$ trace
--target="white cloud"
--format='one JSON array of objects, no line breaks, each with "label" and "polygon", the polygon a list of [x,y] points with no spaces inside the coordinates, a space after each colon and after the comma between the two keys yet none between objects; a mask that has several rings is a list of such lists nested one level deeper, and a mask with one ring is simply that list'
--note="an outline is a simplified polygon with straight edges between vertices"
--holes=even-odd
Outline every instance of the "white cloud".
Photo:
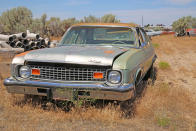
[{"label": "white cloud", "polygon": [[191,16],[196,17],[196,8],[162,8],[160,9],[152,9],[134,10],[123,10],[113,11],[105,12],[102,14],[101,15],[108,13],[111,13],[116,15],[118,19],[119,19],[123,22],[134,22],[138,24],[141,24],[142,22],[142,15],[144,18],[144,24],[170,24],[174,21],[183,16]]},{"label": "white cloud", "polygon": [[190,3],[194,1],[196,1],[196,0],[166,0],[169,2],[173,4],[186,4]]}]

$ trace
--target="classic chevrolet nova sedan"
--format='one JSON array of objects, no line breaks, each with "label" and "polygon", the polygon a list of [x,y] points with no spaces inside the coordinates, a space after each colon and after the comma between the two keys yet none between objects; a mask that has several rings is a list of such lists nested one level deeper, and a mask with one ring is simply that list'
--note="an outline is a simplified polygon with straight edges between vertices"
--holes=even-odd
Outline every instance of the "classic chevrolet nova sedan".
[{"label": "classic chevrolet nova sedan", "polygon": [[106,23],[89,23],[87,24],[83,23],[74,25],[68,29],[58,46],[54,48],[41,49],[23,53],[15,56],[12,62],[11,71],[11,77],[6,79],[4,83],[8,92],[11,93],[33,95],[44,96],[50,99],[65,100],[73,100],[81,98],[87,98],[111,100],[125,101],[134,97],[136,92],[138,83],[152,70],[154,61],[155,61],[156,57],[154,50],[144,30],[136,25],[130,24],[116,23],[112,24]]}]

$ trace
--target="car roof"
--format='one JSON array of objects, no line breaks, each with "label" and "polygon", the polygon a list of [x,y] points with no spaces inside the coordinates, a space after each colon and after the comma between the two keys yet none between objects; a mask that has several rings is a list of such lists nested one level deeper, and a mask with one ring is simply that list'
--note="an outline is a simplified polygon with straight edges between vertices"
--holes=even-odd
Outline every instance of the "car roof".
[{"label": "car roof", "polygon": [[136,24],[130,23],[78,23],[80,24],[76,24],[72,25],[72,27],[83,26],[99,26],[114,27],[140,27]]}]

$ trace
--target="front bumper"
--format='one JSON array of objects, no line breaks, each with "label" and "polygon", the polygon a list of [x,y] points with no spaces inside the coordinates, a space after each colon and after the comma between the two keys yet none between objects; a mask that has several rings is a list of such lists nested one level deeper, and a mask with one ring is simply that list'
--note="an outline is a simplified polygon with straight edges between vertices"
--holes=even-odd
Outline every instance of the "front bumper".
[{"label": "front bumper", "polygon": [[6,88],[9,93],[24,94],[29,94],[33,95],[46,96],[51,99],[70,100],[81,98],[89,98],[98,99],[113,100],[124,101],[130,99],[134,94],[134,86],[133,84],[121,85],[113,86],[109,86],[105,84],[95,83],[91,84],[79,83],[74,83],[68,82],[64,83],[37,81],[33,81],[29,80],[25,81],[19,81],[13,78],[9,78],[5,79],[4,84]]}]

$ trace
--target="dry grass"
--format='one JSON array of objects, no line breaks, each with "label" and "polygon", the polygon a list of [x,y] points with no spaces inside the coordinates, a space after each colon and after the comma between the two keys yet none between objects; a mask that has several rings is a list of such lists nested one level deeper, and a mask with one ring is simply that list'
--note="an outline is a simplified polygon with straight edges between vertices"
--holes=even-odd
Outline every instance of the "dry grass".
[{"label": "dry grass", "polygon": [[52,42],[54,40],[60,41],[62,37],[51,37]]},{"label": "dry grass", "polygon": [[[196,87],[195,82],[195,72],[194,67],[195,63],[193,56],[195,56],[195,44],[196,38],[175,38],[169,35],[154,37],[153,39],[153,43],[159,43],[159,48],[155,48],[158,56],[157,61],[155,65],[157,69],[157,78],[154,85],[144,83],[142,87],[146,87],[142,91],[138,98],[133,102],[131,107],[132,111],[132,114],[128,119],[118,104],[113,103],[109,104],[107,103],[103,104],[99,102],[98,105],[83,107],[84,106],[72,108],[72,110],[68,112],[63,111],[62,108],[58,108],[56,104],[50,103],[47,104],[47,108],[43,108],[39,99],[30,100],[26,101],[22,95],[17,95],[13,96],[7,93],[4,87],[0,89],[0,130],[8,130],[6,131],[14,130],[18,131],[29,130],[70,130],[188,130],[192,131],[196,130],[196,90],[191,87]],[[160,70],[158,63],[161,61],[167,61],[170,66],[171,70]],[[192,61],[184,59],[193,54]],[[7,76],[7,74],[3,74],[0,72],[2,77]],[[182,51],[183,55],[179,53]]]},{"label": "dry grass", "polygon": [[137,117],[152,121],[156,124],[160,126],[160,127],[172,129],[186,129],[191,128],[189,129],[195,130],[196,118],[196,104],[192,104],[196,102],[196,97],[188,90],[184,88],[175,87],[174,85],[166,83],[157,83],[153,86],[149,86],[145,93],[145,97],[140,100],[140,104],[137,105]]}]

